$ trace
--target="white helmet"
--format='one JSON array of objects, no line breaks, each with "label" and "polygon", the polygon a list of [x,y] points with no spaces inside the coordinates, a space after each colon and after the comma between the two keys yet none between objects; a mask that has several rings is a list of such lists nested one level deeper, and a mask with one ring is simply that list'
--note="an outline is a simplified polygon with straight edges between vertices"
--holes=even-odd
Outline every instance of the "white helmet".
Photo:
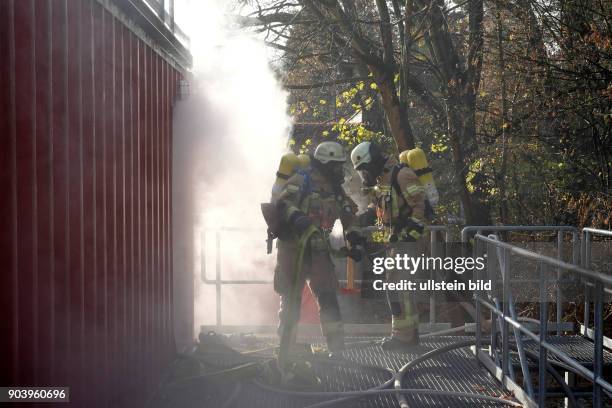
[{"label": "white helmet", "polygon": [[353,166],[356,170],[360,169],[363,165],[370,163],[372,160],[372,156],[370,152],[371,142],[367,141],[361,143],[354,148],[351,153],[351,159]]},{"label": "white helmet", "polygon": [[346,162],[347,159],[345,151],[342,145],[336,142],[330,141],[326,141],[319,144],[316,148],[313,157],[321,163],[325,164],[331,161],[340,162]]}]

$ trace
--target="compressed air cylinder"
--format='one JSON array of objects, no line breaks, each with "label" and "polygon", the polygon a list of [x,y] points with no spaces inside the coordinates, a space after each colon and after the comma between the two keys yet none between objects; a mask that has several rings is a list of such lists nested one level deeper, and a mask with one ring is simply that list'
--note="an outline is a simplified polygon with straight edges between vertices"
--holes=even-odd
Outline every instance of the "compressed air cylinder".
[{"label": "compressed air cylinder", "polygon": [[310,165],[310,156],[307,154],[301,154],[299,155],[298,156],[298,167],[302,169],[305,169],[309,167]]},{"label": "compressed air cylinder", "polygon": [[297,155],[294,153],[290,152],[283,155],[281,158],[278,170],[276,174],[276,179],[274,185],[273,183],[271,202],[275,203],[279,195],[287,181],[298,169],[302,169],[308,167],[310,164],[309,156],[304,154]]},{"label": "compressed air cylinder", "polygon": [[418,147],[414,149],[408,150],[401,152],[399,158],[401,162],[407,165],[414,170],[418,177],[420,182],[424,189],[431,206],[435,208],[437,206],[439,199],[439,195],[433,176],[433,172],[429,165],[424,151]]}]

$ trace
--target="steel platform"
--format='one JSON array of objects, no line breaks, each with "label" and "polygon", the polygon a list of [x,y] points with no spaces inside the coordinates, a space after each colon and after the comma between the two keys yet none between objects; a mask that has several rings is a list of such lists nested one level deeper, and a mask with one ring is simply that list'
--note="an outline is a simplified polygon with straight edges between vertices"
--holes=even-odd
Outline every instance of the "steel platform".
[{"label": "steel platform", "polygon": [[[594,345],[593,341],[580,335],[552,335],[548,337],[547,341],[584,366],[588,368],[592,368],[594,355]],[[603,362],[604,366],[608,366],[612,365],[612,352],[603,347]],[[537,353],[538,349],[537,343],[533,341],[525,341],[524,345],[527,350]],[[547,353],[550,360],[560,361],[559,358],[552,353]]]},{"label": "steel platform", "polygon": [[[472,339],[466,336],[441,336],[422,340],[421,345],[409,353],[386,352],[377,344],[370,343],[381,337],[347,337],[347,343],[354,343],[344,354],[345,362],[333,363],[323,363],[313,360],[312,364],[315,372],[322,380],[321,391],[351,391],[364,390],[378,386],[392,377],[392,371],[397,371],[405,364],[428,351],[457,342]],[[405,377],[403,387],[483,394],[508,399],[512,399],[488,371],[477,364],[474,356],[468,346],[441,355],[421,363],[409,371]],[[229,407],[255,407],[302,408],[331,398],[294,396],[286,395],[262,389],[250,381],[236,382],[230,386],[226,384],[206,396],[207,400],[192,406]],[[269,336],[255,336],[248,349],[268,348],[257,353],[228,355],[211,353],[203,355],[206,361],[216,370],[231,367],[251,361],[255,358],[272,357],[272,348],[276,343],[276,338]],[[506,405],[470,398],[460,398],[408,395],[407,400],[411,407],[501,407]],[[394,395],[384,395],[349,401],[333,406],[356,407],[399,407]],[[315,346],[321,345],[322,338],[305,339]],[[232,397],[230,405],[224,404]],[[185,408],[191,404],[180,404]]]},{"label": "steel platform", "polygon": [[[556,347],[568,356],[587,368],[592,369],[593,365],[594,347],[593,341],[580,335],[552,335],[547,338],[548,342]],[[612,352],[605,347],[602,352],[603,358],[603,367],[612,367]],[[530,340],[523,340],[524,349],[537,355],[538,351],[538,346],[537,342]],[[514,351],[511,354],[512,363],[516,367],[520,366],[518,354]],[[553,353],[548,353],[548,357],[549,361],[563,362]],[[537,367],[537,362],[528,357],[529,367]]]}]

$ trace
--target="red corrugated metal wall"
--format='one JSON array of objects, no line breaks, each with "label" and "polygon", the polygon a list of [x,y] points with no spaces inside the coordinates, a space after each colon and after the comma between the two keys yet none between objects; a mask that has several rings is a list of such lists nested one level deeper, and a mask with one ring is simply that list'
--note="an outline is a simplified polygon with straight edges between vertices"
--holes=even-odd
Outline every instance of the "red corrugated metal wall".
[{"label": "red corrugated metal wall", "polygon": [[0,3],[0,130],[3,142],[0,151],[0,218],[4,224],[0,230],[0,296],[2,365],[0,385],[70,385],[73,406],[140,406],[158,382],[163,368],[169,364],[175,352],[172,329],[171,162],[172,108],[180,72],[96,0],[5,0]]}]

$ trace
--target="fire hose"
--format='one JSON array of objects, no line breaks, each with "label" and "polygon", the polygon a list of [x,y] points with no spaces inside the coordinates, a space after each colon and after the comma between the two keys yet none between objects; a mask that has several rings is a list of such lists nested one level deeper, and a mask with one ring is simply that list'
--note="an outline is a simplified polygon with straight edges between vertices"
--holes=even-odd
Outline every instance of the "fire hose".
[{"label": "fire hose", "polygon": [[[355,398],[391,394],[396,396],[401,408],[409,408],[405,395],[424,395],[461,398],[469,398],[490,401],[512,406],[522,406],[522,404],[502,398],[481,394],[439,390],[424,389],[402,388],[402,380],[408,371],[423,362],[446,352],[465,347],[471,346],[476,343],[472,340],[455,343],[432,350],[413,360],[402,367],[395,373],[391,379],[376,387],[367,390],[343,392],[308,392],[285,390],[265,385],[254,381],[257,386],[268,391],[299,397],[323,397],[336,398],[311,405],[304,408],[322,408],[332,406]],[[548,363],[546,368],[561,387],[568,398],[570,407],[578,407],[577,401],[572,391],[552,365]],[[537,359],[537,355],[533,353],[527,353],[533,358]],[[387,389],[390,383],[394,383],[394,389]]]},{"label": "fire hose", "polygon": [[[311,362],[341,366],[352,366],[368,370],[380,370],[391,374],[390,378],[377,386],[364,390],[337,392],[320,392],[288,390],[263,383],[255,379],[265,364],[271,364],[275,360],[271,357],[259,355],[248,352],[239,352],[228,347],[228,351],[217,353],[205,353],[220,356],[241,356],[256,360],[228,368],[221,369],[217,371],[200,375],[183,378],[165,385],[169,390],[180,391],[191,388],[199,388],[206,383],[231,382],[236,383],[222,407],[228,408],[239,395],[243,385],[243,380],[247,380],[257,387],[266,391],[288,396],[292,396],[300,398],[332,398],[325,401],[309,405],[305,408],[321,408],[328,407],[357,398],[387,395],[394,395],[402,408],[408,407],[406,395],[414,395],[448,397],[455,398],[468,398],[499,403],[511,406],[522,406],[519,403],[495,396],[473,393],[426,389],[402,388],[402,382],[408,371],[424,361],[453,350],[474,345],[475,341],[467,340],[434,349],[420,356],[401,367],[397,372],[389,368],[373,365],[368,365],[348,360],[326,359],[312,357]],[[546,364],[546,369],[561,387],[568,400],[570,407],[578,407],[577,402],[573,392],[553,366],[558,365],[565,370],[564,363],[552,362]],[[205,364],[215,366],[214,362],[191,355],[183,355],[182,357],[193,359]],[[359,341],[354,343],[346,343],[350,348],[363,346],[365,344],[374,344],[370,341]],[[527,355],[537,361],[538,355],[532,352],[526,352]],[[252,351],[259,352],[272,347]],[[515,349],[517,344],[511,344]],[[392,384],[394,388],[390,389]]]},{"label": "fire hose", "polygon": [[[236,352],[231,355],[242,355],[259,360],[206,374],[185,378],[167,385],[172,388],[183,389],[192,386],[199,386],[204,382],[212,380],[221,381],[247,379],[258,388],[275,393],[302,398],[332,398],[329,400],[309,405],[305,408],[320,408],[333,406],[339,403],[358,398],[386,395],[394,395],[402,408],[409,406],[405,395],[421,395],[457,398],[469,398],[499,403],[511,406],[522,406],[519,403],[498,397],[483,394],[427,389],[403,388],[401,383],[407,372],[422,362],[447,352],[476,344],[473,340],[467,340],[434,349],[420,356],[401,367],[397,372],[389,368],[378,366],[373,366],[347,360],[335,360],[315,358],[311,361],[319,363],[337,365],[349,365],[370,370],[381,370],[391,374],[390,378],[378,386],[365,390],[334,392],[293,391],[265,384],[253,378],[259,371],[262,365],[271,362],[273,358],[266,356],[261,356]],[[551,364],[547,363],[546,368],[561,387],[567,397],[571,407],[578,406],[572,391]],[[229,407],[232,401],[236,399],[242,386],[240,380],[223,405],[225,407]],[[531,358],[537,359],[537,355],[533,353],[528,353]],[[356,342],[356,347],[365,342]],[[393,384],[394,389],[388,388]]]}]

